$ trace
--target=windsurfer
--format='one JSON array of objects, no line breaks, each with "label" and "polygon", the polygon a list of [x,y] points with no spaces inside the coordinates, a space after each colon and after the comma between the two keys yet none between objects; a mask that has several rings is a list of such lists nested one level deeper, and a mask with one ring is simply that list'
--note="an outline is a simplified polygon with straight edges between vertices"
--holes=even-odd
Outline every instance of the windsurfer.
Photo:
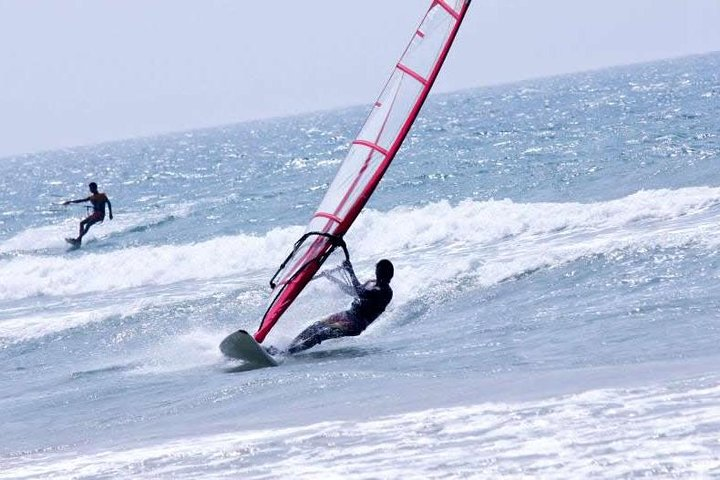
[{"label": "windsurfer", "polygon": [[73,203],[91,202],[92,206],[92,213],[86,218],[80,222],[79,231],[79,236],[75,239],[67,239],[73,243],[78,245],[82,242],[82,238],[87,233],[92,225],[104,221],[105,215],[105,206],[107,205],[109,213],[109,217],[112,221],[113,218],[111,202],[105,193],[98,192],[98,188],[96,182],[90,182],[89,187],[91,195],[85,198],[74,200],[65,201],[62,205],[67,205]]},{"label": "windsurfer", "polygon": [[393,296],[393,292],[390,286],[390,282],[394,274],[393,264],[388,259],[383,259],[376,263],[376,279],[367,281],[362,285],[358,280],[348,259],[343,264],[343,268],[347,273],[350,281],[346,282],[327,273],[322,275],[340,286],[341,290],[356,298],[348,310],[336,313],[310,326],[298,335],[289,346],[287,351],[292,354],[308,349],[328,339],[359,335],[375,320],[383,313]]}]

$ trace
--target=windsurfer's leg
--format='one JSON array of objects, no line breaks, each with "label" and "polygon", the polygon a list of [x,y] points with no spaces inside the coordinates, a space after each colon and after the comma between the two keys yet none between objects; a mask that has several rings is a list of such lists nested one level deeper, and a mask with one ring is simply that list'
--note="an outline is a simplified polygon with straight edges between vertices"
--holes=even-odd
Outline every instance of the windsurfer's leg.
[{"label": "windsurfer's leg", "polygon": [[98,221],[94,216],[90,216],[80,222],[80,231],[78,236],[77,241],[81,241],[82,237],[86,235],[89,230],[91,226],[98,222]]},{"label": "windsurfer's leg", "polygon": [[317,322],[306,329],[297,336],[291,343],[287,351],[291,354],[297,353],[315,346],[328,339],[337,338],[345,336],[345,332],[338,324],[334,322],[338,314],[336,314],[324,320]]}]

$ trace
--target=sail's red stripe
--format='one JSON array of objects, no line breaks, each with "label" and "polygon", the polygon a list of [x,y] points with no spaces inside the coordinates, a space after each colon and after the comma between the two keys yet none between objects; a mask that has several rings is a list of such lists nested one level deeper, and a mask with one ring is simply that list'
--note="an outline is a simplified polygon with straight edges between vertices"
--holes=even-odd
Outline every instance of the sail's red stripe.
[{"label": "sail's red stripe", "polygon": [[417,80],[424,85],[427,85],[428,81],[419,74],[408,67],[398,62],[397,67],[398,69],[406,73]]},{"label": "sail's red stripe", "polygon": [[364,140],[356,140],[351,143],[353,144],[366,146],[383,154],[383,155],[387,155],[387,150],[374,143]]}]

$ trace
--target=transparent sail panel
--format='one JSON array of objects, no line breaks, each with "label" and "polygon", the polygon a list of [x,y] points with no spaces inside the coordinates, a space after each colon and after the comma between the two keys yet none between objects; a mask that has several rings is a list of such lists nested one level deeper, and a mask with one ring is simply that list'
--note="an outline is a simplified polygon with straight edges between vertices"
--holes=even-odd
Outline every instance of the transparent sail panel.
[{"label": "transparent sail panel", "polygon": [[435,5],[428,13],[418,30],[424,34],[424,37],[416,36],[400,63],[405,65],[425,78],[429,76],[437,60],[456,21],[447,11],[438,5]]},{"label": "transparent sail panel", "polygon": [[411,111],[416,104],[423,90],[423,84],[401,70],[396,69],[392,75],[389,83],[376,104],[380,103],[382,107],[375,107],[368,120],[358,135],[358,139],[374,143],[386,150],[390,149],[397,138]]}]

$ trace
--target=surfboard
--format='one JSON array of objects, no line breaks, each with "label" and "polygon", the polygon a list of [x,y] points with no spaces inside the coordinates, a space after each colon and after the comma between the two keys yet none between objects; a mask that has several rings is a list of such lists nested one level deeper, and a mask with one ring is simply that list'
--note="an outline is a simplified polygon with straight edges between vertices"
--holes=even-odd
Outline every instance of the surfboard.
[{"label": "surfboard", "polygon": [[228,357],[241,360],[259,368],[275,366],[280,364],[275,358],[268,354],[264,348],[258,344],[252,336],[246,330],[239,330],[227,336],[221,343],[220,348],[221,352]]},{"label": "surfboard", "polygon": [[76,239],[72,238],[65,238],[65,241],[71,245],[71,249],[77,249],[81,247],[81,241],[77,241]]},{"label": "surfboard", "polygon": [[268,306],[257,330],[252,336],[256,344],[261,343],[329,257],[337,248],[342,247],[348,257],[343,238],[375,190],[402,145],[434,83],[465,16],[471,0],[431,0],[429,7],[372,107],[360,131],[349,146],[347,155],[329,186],[317,210],[308,223],[304,234],[294,245],[290,253],[270,281],[271,292]]}]

